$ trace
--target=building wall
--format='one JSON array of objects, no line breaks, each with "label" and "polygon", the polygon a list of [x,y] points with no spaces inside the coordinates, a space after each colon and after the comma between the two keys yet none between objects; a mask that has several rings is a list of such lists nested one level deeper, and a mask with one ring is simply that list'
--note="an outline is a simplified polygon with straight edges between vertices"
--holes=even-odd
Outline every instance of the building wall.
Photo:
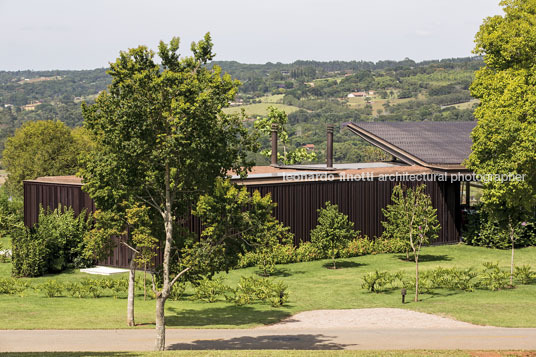
[{"label": "building wall", "polygon": [[[393,187],[400,182],[376,181],[363,181],[301,182],[247,185],[249,191],[259,190],[262,195],[271,194],[273,200],[277,205],[274,211],[275,217],[288,226],[295,235],[295,244],[310,239],[309,231],[317,225],[318,209],[322,207],[326,201],[339,205],[339,209],[347,215],[361,233],[371,237],[380,236],[383,230],[381,223],[383,215],[381,210],[391,203],[390,197]],[[77,214],[85,208],[91,211],[95,210],[95,204],[88,195],[81,190],[81,185],[48,183],[29,181],[24,183],[24,220],[27,227],[36,224],[40,206],[54,208],[60,204],[73,207]],[[426,192],[431,196],[433,205],[438,211],[438,218],[442,228],[437,239],[432,244],[446,244],[460,242],[460,187],[458,182],[427,182]],[[130,257],[130,251],[123,245],[117,243],[113,256],[101,263],[106,265],[127,267]],[[201,228],[200,221],[192,217],[188,225],[194,232],[199,232]],[[417,182],[402,182],[409,187],[416,186]],[[162,259],[158,255],[157,264]],[[115,237],[116,243],[121,238]]]}]

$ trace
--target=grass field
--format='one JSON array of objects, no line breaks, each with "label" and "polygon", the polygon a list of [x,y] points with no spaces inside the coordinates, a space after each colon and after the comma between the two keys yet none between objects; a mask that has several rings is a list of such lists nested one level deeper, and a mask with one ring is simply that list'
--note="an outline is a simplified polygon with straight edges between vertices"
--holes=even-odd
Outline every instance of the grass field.
[{"label": "grass field", "polygon": [[[371,101],[372,111],[374,115],[377,115],[377,112],[380,108],[383,112],[385,109],[384,104],[388,102],[392,105],[394,105],[410,101],[416,98],[409,98],[399,99],[395,98],[391,99],[382,99],[379,97],[374,97]],[[359,97],[352,98],[346,98],[348,101],[348,106],[351,108],[356,109],[365,107],[366,103],[365,98]]]},{"label": "grass field", "polygon": [[176,351],[154,352],[68,352],[12,353],[0,353],[0,355],[7,357],[26,357],[49,356],[72,357],[87,357],[91,356],[100,357],[136,357],[140,356],[147,357],[159,356],[218,357],[262,357],[287,356],[291,357],[318,356],[336,357],[340,356],[347,357],[355,356],[362,357],[376,357],[380,355],[388,357],[422,357],[426,356],[439,357],[455,357],[488,356],[498,357],[507,356],[524,356],[522,357],[536,356],[536,352],[526,351],[438,351],[424,350],[402,351],[315,351],[309,350],[305,351],[293,350],[278,351],[264,350],[256,350],[252,351],[244,350],[216,351]]},{"label": "grass field", "polygon": [[245,111],[247,116],[251,117],[254,116],[266,116],[268,112],[268,106],[274,106],[281,110],[283,110],[288,114],[289,114],[300,109],[297,107],[283,104],[267,102],[258,103],[238,106],[228,108],[224,108],[223,111],[227,114],[239,113],[243,108]]},{"label": "grass field", "polygon": [[[395,307],[437,314],[477,324],[510,327],[536,327],[536,314],[526,312],[536,310],[536,285],[522,286],[512,289],[497,291],[479,290],[472,292],[437,290],[432,294],[422,294],[420,303],[412,302],[412,296],[408,296],[409,303],[401,304],[399,290],[377,294],[368,292],[361,288],[362,277],[365,273],[376,270],[405,271],[412,272],[415,264],[402,260],[398,254],[380,254],[339,260],[340,269],[334,270],[326,269],[327,261],[279,265],[276,278],[283,280],[289,287],[291,296],[288,303],[281,309],[259,304],[238,306],[222,301],[211,304],[188,300],[170,301],[166,304],[167,322],[169,327],[208,328],[242,328],[273,323],[301,311],[321,309],[339,309],[381,307]],[[50,329],[125,328],[126,299],[109,297],[80,299],[68,297],[47,298],[37,291],[30,290],[25,297],[0,295],[0,329]],[[499,262],[506,269],[509,265],[510,252],[462,245],[451,246],[429,247],[423,249],[420,266],[423,271],[439,266],[448,267],[471,267],[480,268],[481,263],[487,261]],[[142,329],[154,327],[154,301],[138,297],[136,301],[136,321]],[[516,264],[531,264],[535,269],[536,247],[517,249]],[[64,281],[74,281],[88,276],[77,272],[71,271],[59,275],[40,278],[30,279],[34,285],[52,278]],[[256,274],[256,267],[231,271],[225,275],[228,285],[235,286],[241,276]],[[11,263],[2,263],[0,267],[0,278],[10,276]]]}]

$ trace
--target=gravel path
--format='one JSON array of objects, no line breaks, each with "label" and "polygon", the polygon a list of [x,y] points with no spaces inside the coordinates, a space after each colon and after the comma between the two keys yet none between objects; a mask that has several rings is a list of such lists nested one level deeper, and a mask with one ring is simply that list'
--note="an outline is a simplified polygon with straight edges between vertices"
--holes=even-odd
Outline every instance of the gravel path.
[{"label": "gravel path", "polygon": [[367,309],[329,310],[318,310],[299,313],[288,318],[279,323],[268,326],[259,327],[259,329],[299,329],[316,328],[320,329],[325,328],[359,328],[382,329],[405,328],[483,328],[485,327],[476,325],[430,314],[402,309],[392,308],[371,308]]}]

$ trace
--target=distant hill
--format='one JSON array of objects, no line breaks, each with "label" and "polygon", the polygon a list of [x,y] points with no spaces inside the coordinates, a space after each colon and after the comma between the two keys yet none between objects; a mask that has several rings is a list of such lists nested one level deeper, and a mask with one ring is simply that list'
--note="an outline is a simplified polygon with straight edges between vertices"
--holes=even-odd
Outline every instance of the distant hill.
[{"label": "distant hill", "polygon": [[[359,61],[298,61],[291,63],[244,64],[233,61],[214,61],[210,66],[217,65],[242,83],[237,97],[227,112],[239,112],[243,108],[250,119],[264,115],[268,106],[274,105],[289,112],[291,144],[295,146],[314,144],[322,160],[325,134],[322,128],[327,123],[338,124],[349,121],[471,120],[474,107],[478,103],[470,97],[468,88],[472,80],[474,71],[484,65],[480,57],[472,57],[418,62],[410,60],[369,62]],[[80,107],[82,101],[92,102],[100,91],[104,90],[110,82],[105,68],[92,70],[74,71],[0,71],[0,150],[3,150],[4,140],[26,121],[46,119],[58,119],[73,127],[83,123]],[[336,155],[339,161],[374,160],[380,154],[372,152],[366,145],[347,133],[335,134]],[[262,163],[264,159],[259,157],[257,162]]]}]

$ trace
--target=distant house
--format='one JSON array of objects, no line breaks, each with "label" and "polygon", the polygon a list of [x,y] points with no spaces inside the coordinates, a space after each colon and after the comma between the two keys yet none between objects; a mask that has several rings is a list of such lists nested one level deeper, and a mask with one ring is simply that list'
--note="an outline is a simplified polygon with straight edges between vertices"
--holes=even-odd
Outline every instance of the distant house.
[{"label": "distant house", "polygon": [[315,147],[315,145],[313,144],[306,144],[301,147],[305,148],[308,151],[314,151]]},{"label": "distant house", "polygon": [[366,97],[368,94],[365,92],[352,92],[347,95],[348,98],[359,97]]},{"label": "distant house", "polygon": [[42,104],[42,102],[38,101],[32,101],[32,103],[22,106],[21,109],[26,111],[30,111],[35,110],[37,106]]}]

